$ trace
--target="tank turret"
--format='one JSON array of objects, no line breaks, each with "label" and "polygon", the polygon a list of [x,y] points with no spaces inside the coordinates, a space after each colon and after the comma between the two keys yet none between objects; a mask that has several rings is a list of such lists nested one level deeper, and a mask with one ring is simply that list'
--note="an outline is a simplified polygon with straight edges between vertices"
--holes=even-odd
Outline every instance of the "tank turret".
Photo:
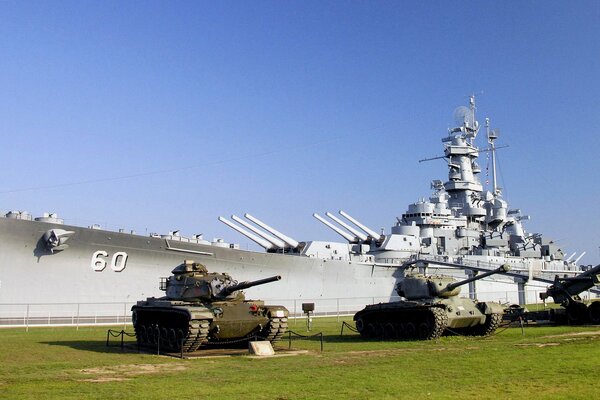
[{"label": "tank turret", "polygon": [[407,274],[403,280],[397,284],[396,289],[398,295],[409,300],[417,300],[437,297],[442,298],[448,298],[459,295],[462,286],[471,282],[482,279],[495,274],[508,272],[510,268],[507,264],[497,268],[497,269],[473,276],[473,277],[463,280],[457,282],[454,278],[447,276],[428,276],[421,274]]},{"label": "tank turret", "polygon": [[396,292],[406,300],[369,305],[354,315],[356,327],[362,337],[385,339],[435,339],[447,332],[471,335],[489,335],[495,331],[502,319],[504,307],[498,303],[488,302],[480,302],[471,299],[458,297],[461,286],[494,274],[504,273],[509,270],[508,264],[495,269],[458,282],[452,277],[440,275],[432,276],[409,273],[396,285]]},{"label": "tank turret", "polygon": [[173,275],[164,281],[165,284],[161,284],[161,289],[166,291],[166,298],[173,300],[184,300],[191,301],[196,300],[200,301],[203,300],[210,301],[215,300],[232,299],[243,301],[245,298],[241,290],[268,283],[280,280],[281,276],[275,276],[255,281],[247,281],[239,283],[226,273],[209,273],[203,265],[187,260],[172,271]]},{"label": "tank turret", "polygon": [[166,350],[191,352],[197,350],[202,344],[250,340],[260,340],[277,341],[287,330],[288,310],[282,306],[266,305],[260,300],[247,300],[242,290],[280,280],[280,275],[254,281],[246,281],[239,283],[226,273],[209,273],[205,266],[188,259],[171,271],[173,275],[162,280],[159,288],[166,291],[166,296],[159,298],[149,298],[132,306],[132,319],[138,343],[143,346],[158,346]]}]

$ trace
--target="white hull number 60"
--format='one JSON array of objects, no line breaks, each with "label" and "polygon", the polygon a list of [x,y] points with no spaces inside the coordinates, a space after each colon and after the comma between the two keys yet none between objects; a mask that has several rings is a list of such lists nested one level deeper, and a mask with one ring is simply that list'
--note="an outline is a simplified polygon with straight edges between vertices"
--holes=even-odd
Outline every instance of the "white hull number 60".
[{"label": "white hull number 60", "polygon": [[[95,271],[99,272],[104,270],[108,264],[107,259],[109,255],[106,251],[100,250],[93,253],[91,261],[91,268]],[[121,272],[125,269],[128,256],[126,252],[115,252],[110,262],[110,267],[113,271],[117,272]]]}]

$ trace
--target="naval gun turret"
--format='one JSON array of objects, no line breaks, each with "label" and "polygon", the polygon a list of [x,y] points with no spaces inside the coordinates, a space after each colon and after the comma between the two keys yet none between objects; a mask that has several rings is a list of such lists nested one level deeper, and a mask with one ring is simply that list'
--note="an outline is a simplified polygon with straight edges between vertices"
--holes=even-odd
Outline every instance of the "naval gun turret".
[{"label": "naval gun turret", "polygon": [[356,327],[362,337],[386,339],[412,339],[429,340],[438,338],[447,331],[463,334],[484,336],[493,333],[501,322],[504,307],[498,303],[488,302],[480,302],[471,299],[458,297],[461,286],[494,274],[507,272],[510,268],[506,264],[494,270],[457,282],[452,277],[440,275],[430,276],[418,273],[407,273],[404,279],[397,284],[396,292],[406,300],[369,305],[354,315]]},{"label": "naval gun turret", "polygon": [[568,321],[573,324],[577,324],[590,322],[596,324],[600,324],[600,301],[594,301],[588,304],[582,301],[579,294],[594,287],[600,286],[600,264],[574,277],[559,277],[557,274],[553,284],[547,288],[546,292],[540,294],[540,299],[545,300],[549,297],[553,297],[554,303],[559,304],[565,308]]},{"label": "naval gun turret", "polygon": [[160,289],[166,291],[166,296],[159,298],[152,297],[138,303],[132,307],[132,319],[138,343],[145,346],[159,346],[168,350],[191,352],[208,342],[214,343],[250,339],[276,341],[287,331],[288,310],[284,306],[266,305],[260,300],[247,300],[242,290],[280,280],[280,275],[254,281],[246,281],[239,283],[226,273],[209,273],[203,265],[187,260],[172,271],[173,275],[161,281]]}]

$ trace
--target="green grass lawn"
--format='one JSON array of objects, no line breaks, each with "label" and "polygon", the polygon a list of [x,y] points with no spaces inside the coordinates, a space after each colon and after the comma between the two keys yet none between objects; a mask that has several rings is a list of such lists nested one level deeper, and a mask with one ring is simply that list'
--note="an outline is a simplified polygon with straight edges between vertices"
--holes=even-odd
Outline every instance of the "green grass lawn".
[{"label": "green grass lawn", "polygon": [[[184,359],[137,353],[132,346],[126,351],[105,345],[107,327],[57,328],[0,329],[0,398],[63,399],[97,398],[102,399],[349,399],[443,398],[454,399],[474,398],[515,399],[597,398],[598,390],[596,382],[600,365],[600,327],[526,327],[524,337],[519,328],[500,329],[495,336],[487,338],[445,337],[433,342],[394,342],[364,341],[351,331],[339,337],[341,324],[335,318],[314,320],[313,331],[325,333],[324,353],[319,353],[319,342],[315,339],[294,341],[292,347],[297,350],[310,350],[307,354],[259,359],[242,356]],[[292,320],[290,327],[298,333],[307,333],[302,320],[295,325]],[[287,350],[287,341],[275,345],[276,349]]]}]

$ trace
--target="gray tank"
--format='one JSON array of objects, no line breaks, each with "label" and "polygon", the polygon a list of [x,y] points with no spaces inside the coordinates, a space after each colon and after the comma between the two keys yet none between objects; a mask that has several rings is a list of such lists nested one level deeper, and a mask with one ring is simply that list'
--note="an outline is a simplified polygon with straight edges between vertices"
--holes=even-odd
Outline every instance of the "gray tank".
[{"label": "gray tank", "polygon": [[458,297],[462,285],[494,274],[506,272],[510,269],[506,264],[496,269],[458,282],[448,276],[429,276],[418,273],[408,273],[396,287],[397,294],[407,300],[369,305],[354,315],[355,326],[363,338],[394,339],[412,339],[429,340],[438,338],[448,330],[456,333],[472,335],[489,335],[495,331],[502,319],[504,307],[498,303],[488,302],[480,302],[471,299]]},{"label": "gray tank", "polygon": [[161,281],[161,290],[166,290],[166,296],[159,298],[149,298],[132,307],[132,319],[138,343],[143,346],[155,346],[160,343],[161,348],[173,351],[193,352],[206,342],[221,343],[250,339],[276,341],[287,331],[288,310],[284,306],[266,305],[261,300],[246,300],[241,290],[280,280],[280,275],[255,281],[239,283],[226,273],[209,273],[203,265],[190,260],[187,260],[172,271],[173,275]]}]

